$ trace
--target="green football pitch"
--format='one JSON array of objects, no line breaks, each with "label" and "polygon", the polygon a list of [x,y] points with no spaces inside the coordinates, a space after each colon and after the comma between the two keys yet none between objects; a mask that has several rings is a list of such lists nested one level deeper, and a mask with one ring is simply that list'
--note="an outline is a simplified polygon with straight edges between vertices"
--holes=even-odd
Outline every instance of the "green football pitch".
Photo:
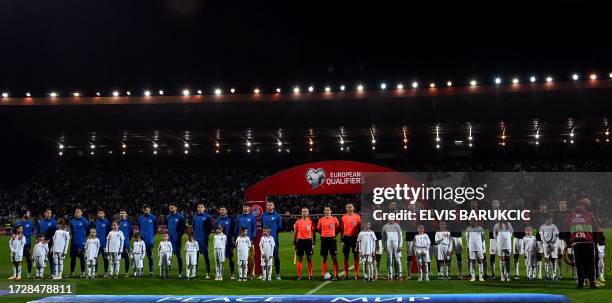
[{"label": "green football pitch", "polygon": [[[229,267],[226,263],[226,276],[224,281],[204,280],[204,260],[200,257],[198,280],[177,280],[177,268],[174,264],[171,280],[160,280],[158,274],[157,257],[155,261],[155,278],[148,277],[147,261],[145,258],[145,277],[137,279],[131,278],[108,279],[102,278],[91,280],[76,278],[64,278],[62,282],[75,284],[77,294],[105,294],[200,295],[315,294],[398,294],[471,293],[542,293],[567,295],[573,302],[612,302],[612,289],[609,285],[595,290],[585,289],[577,290],[573,279],[568,278],[567,266],[563,266],[563,279],[556,285],[548,285],[542,280],[528,281],[525,277],[523,260],[521,258],[521,279],[508,282],[491,281],[481,282],[471,282],[464,280],[456,280],[455,275],[451,281],[438,281],[435,262],[432,262],[432,281],[420,282],[415,280],[393,281],[380,280],[373,283],[366,283],[361,280],[336,281],[323,283],[320,279],[320,260],[318,243],[313,257],[314,279],[297,281],[293,257],[292,234],[283,232],[280,236],[281,272],[283,280],[279,281],[275,280],[267,282],[256,280],[241,282],[229,280]],[[8,250],[8,237],[0,237],[1,242],[6,249],[0,250],[0,260],[4,260],[0,266],[0,276],[8,277],[12,272]],[[25,302],[36,297],[14,297],[7,295],[0,297],[0,302]],[[65,261],[64,275],[69,274],[69,256]],[[384,277],[386,271],[386,258],[384,255],[381,270]],[[605,234],[608,239],[612,239],[612,230],[608,229]],[[23,279],[19,282],[42,282],[46,281]],[[464,275],[468,267],[464,257]],[[457,273],[453,257],[453,274]],[[328,259],[328,271],[333,267]],[[9,281],[5,280],[1,285],[7,286]],[[342,256],[339,256],[340,266],[342,268]],[[79,264],[75,273],[80,274]],[[101,258],[98,264],[102,270]],[[214,276],[214,262],[211,267]],[[606,251],[610,252],[610,244]],[[606,264],[608,273],[610,266]],[[608,264],[610,259],[606,258]]]}]

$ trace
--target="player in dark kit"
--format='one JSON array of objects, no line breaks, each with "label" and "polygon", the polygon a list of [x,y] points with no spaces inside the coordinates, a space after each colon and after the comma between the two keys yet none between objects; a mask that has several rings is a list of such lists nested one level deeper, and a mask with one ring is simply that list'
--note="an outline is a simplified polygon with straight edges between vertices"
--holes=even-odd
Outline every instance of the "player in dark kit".
[{"label": "player in dark kit", "polygon": [[349,260],[350,252],[352,251],[354,259],[355,280],[359,278],[359,254],[357,251],[357,238],[358,234],[361,229],[361,219],[360,215],[355,213],[353,204],[346,204],[346,213],[342,216],[340,224],[342,236],[343,249],[344,261],[343,266],[344,264],[345,279],[349,279]]}]

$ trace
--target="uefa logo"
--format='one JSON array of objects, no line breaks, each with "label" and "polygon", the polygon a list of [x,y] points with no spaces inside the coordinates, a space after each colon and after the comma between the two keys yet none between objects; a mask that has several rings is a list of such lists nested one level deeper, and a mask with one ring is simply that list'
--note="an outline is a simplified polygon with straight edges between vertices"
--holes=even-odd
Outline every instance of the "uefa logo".
[{"label": "uefa logo", "polygon": [[316,169],[310,167],[306,173],[306,179],[312,189],[314,189],[324,184],[326,177],[326,173],[324,169],[320,168]]}]

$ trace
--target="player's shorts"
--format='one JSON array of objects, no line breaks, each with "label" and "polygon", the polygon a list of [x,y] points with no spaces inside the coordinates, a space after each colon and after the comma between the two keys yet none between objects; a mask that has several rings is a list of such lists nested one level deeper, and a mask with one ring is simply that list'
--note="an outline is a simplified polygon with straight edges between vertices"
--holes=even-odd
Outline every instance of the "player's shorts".
[{"label": "player's shorts", "polygon": [[14,262],[21,262],[23,258],[23,253],[12,253],[11,256],[11,261]]},{"label": "player's shorts", "polygon": [[357,236],[344,236],[343,241],[343,248],[342,250],[345,255],[350,253],[352,251],[355,255],[357,252]]},{"label": "player's shorts", "polygon": [[407,255],[409,256],[413,256],[415,255],[414,248],[414,241],[407,241]]},{"label": "player's shorts", "polygon": [[484,255],[483,251],[476,251],[470,250],[469,253],[469,259],[472,260],[480,259],[484,259]]},{"label": "player's shorts", "polygon": [[451,260],[452,246],[446,245],[439,245],[441,244],[437,245],[437,260]]},{"label": "player's shorts", "polygon": [[270,265],[273,263],[273,256],[271,256],[267,258],[261,257],[261,266],[265,266]]},{"label": "player's shorts", "polygon": [[361,262],[371,263],[373,260],[373,259],[372,255],[360,255],[359,257]]},{"label": "player's shorts", "polygon": [[312,256],[313,252],[312,241],[311,239],[298,239],[296,243],[296,253],[298,257],[303,257],[305,253],[306,255],[307,256]]},{"label": "player's shorts", "polygon": [[[400,259],[402,254],[401,250],[401,247],[399,247],[399,243],[395,241],[387,241],[387,246],[386,248],[387,252],[390,256],[392,255],[396,257],[400,257]],[[399,248],[399,253],[398,251]]]},{"label": "player's shorts", "polygon": [[170,266],[172,261],[171,262],[172,254],[170,253],[161,253],[159,256],[159,266]]},{"label": "player's shorts", "polygon": [[417,257],[417,261],[426,262],[430,262],[430,258],[429,249],[425,248],[415,248],[415,256]]},{"label": "player's shorts", "polygon": [[543,243],[542,248],[543,254],[545,258],[552,258],[557,259],[558,257],[558,249],[556,245],[547,244]]},{"label": "player's shorts", "polygon": [[524,254],[523,245],[523,239],[517,238],[513,238],[513,247],[512,254],[518,255],[522,255]]},{"label": "player's shorts", "polygon": [[248,249],[237,249],[237,260],[240,261],[246,261],[248,262],[250,250]]},{"label": "player's shorts", "polygon": [[453,245],[452,249],[455,253],[456,254],[461,254],[463,250],[463,241],[462,237],[452,237],[452,245]]},{"label": "player's shorts", "polygon": [[495,254],[498,256],[506,256],[506,257],[511,255],[511,249],[505,249],[501,247],[497,247],[496,251],[495,249]]},{"label": "player's shorts", "polygon": [[543,253],[543,242],[541,241],[536,241],[537,243],[538,252],[541,256]]},{"label": "player's shorts", "polygon": [[196,252],[187,252],[186,255],[186,265],[188,266],[193,265],[197,265],[198,257],[198,253]]},{"label": "player's shorts", "polygon": [[323,256],[329,256],[327,255],[335,256],[337,253],[337,243],[335,237],[322,237],[321,240],[320,255]]},{"label": "player's shorts", "polygon": [[492,255],[496,255],[498,253],[497,242],[495,238],[491,238],[490,240],[489,238],[489,254]]}]

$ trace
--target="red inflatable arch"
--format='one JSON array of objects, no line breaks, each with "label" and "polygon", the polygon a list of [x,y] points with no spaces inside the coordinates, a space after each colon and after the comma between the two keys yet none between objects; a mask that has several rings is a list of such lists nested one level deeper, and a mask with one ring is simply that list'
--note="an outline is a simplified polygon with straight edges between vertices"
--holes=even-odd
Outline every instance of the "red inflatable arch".
[{"label": "red inflatable arch", "polygon": [[[360,194],[362,182],[365,173],[390,172],[395,172],[388,168],[368,163],[349,161],[321,161],[300,165],[277,173],[255,184],[246,190],[245,195],[246,201],[252,207],[252,211],[257,215],[258,221],[258,229],[261,229],[260,218],[262,213],[265,209],[265,204],[269,196],[300,195],[323,195],[346,194]],[[259,262],[259,250],[255,248],[255,262]],[[261,231],[258,231],[256,242],[258,244]],[[256,271],[259,275],[260,267],[256,266]]]}]

